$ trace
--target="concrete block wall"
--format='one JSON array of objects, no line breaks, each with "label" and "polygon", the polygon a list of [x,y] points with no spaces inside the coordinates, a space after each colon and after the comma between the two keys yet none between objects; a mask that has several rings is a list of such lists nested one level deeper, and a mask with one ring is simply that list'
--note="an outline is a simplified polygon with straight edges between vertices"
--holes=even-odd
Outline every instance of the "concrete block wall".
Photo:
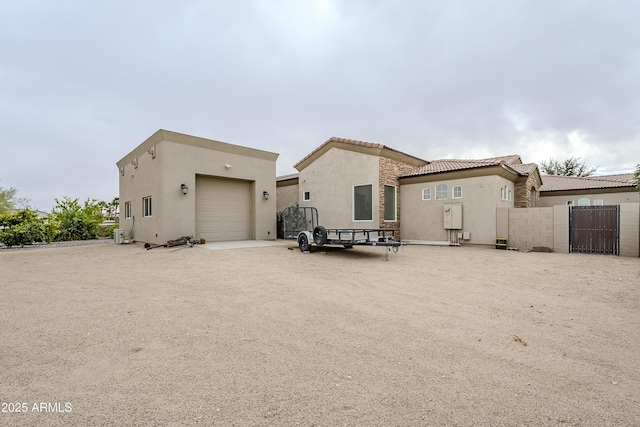
[{"label": "concrete block wall", "polygon": [[[537,246],[550,247],[554,252],[569,253],[569,205],[556,205],[552,207],[530,208],[497,208],[496,238],[508,237],[508,246],[523,249],[530,249]],[[640,257],[640,203],[620,203],[620,256]]]},{"label": "concrete block wall", "polygon": [[620,255],[623,256],[636,257],[640,256],[640,203],[620,203]]},{"label": "concrete block wall", "polygon": [[522,249],[531,249],[534,247],[546,247],[555,250],[554,233],[554,221],[553,208],[509,208],[508,219],[508,226],[509,230],[508,241],[508,246],[516,247]]}]

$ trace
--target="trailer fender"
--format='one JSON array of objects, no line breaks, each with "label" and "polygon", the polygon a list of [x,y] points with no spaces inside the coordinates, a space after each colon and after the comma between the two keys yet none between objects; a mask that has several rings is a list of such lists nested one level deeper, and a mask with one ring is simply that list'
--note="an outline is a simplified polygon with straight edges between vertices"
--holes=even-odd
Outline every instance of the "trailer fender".
[{"label": "trailer fender", "polygon": [[297,240],[299,247],[302,252],[309,252],[311,247],[311,243],[309,242],[313,241],[313,236],[311,232],[307,231],[301,231],[298,236]]}]

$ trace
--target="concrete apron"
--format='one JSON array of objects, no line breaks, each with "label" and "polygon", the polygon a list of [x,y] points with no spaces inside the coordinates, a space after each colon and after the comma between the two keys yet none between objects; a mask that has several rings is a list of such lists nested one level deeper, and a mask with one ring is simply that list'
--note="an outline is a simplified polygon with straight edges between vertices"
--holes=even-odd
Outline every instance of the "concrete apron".
[{"label": "concrete apron", "polygon": [[202,247],[206,249],[213,250],[235,249],[246,248],[252,248],[274,246],[284,246],[292,244],[290,241],[282,240],[247,240],[245,241],[235,241],[213,242],[208,242],[203,245],[197,245],[198,247]]}]

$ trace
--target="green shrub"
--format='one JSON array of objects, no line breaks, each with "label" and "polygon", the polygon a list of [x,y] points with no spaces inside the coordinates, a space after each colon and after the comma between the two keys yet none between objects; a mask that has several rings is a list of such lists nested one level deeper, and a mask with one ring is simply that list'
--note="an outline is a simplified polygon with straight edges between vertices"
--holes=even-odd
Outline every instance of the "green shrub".
[{"label": "green shrub", "polygon": [[28,209],[24,209],[15,213],[0,215],[0,226],[4,227],[0,234],[0,241],[8,246],[21,246],[33,244],[35,242],[43,241],[45,238],[44,226],[42,220],[38,218],[37,213]]},{"label": "green shrub", "polygon": [[104,236],[107,237],[111,237],[112,239],[114,232],[114,230],[119,229],[119,224],[117,223],[108,227],[104,230]]},{"label": "green shrub", "polygon": [[43,225],[44,239],[47,243],[51,243],[51,242],[55,241],[60,233],[60,222],[51,214],[50,214],[42,220]]},{"label": "green shrub", "polygon": [[85,240],[95,239],[99,237],[100,229],[100,224],[103,220],[103,216],[101,210],[96,201],[87,201],[82,205],[78,204],[78,199],[72,199],[65,197],[62,201],[56,200],[57,204],[52,213],[53,218],[59,223],[59,232],[55,238],[58,241]]}]

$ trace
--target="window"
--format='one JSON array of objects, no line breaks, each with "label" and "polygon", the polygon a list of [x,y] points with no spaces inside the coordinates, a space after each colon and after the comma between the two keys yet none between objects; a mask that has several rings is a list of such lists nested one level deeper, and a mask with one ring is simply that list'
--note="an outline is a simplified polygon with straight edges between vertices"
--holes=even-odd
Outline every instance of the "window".
[{"label": "window", "polygon": [[501,188],[501,200],[510,201],[512,200],[512,192],[508,186],[506,184],[505,186]]},{"label": "window", "polygon": [[310,193],[309,191],[305,191],[303,194],[303,201],[310,201]]},{"label": "window", "polygon": [[372,184],[367,185],[353,186],[353,217],[354,221],[372,221]]},{"label": "window", "polygon": [[143,198],[143,216],[146,217],[150,217],[152,214],[152,198],[150,197],[147,197]]},{"label": "window", "polygon": [[124,210],[125,214],[125,218],[130,218],[132,217],[131,206],[131,201],[126,201],[128,202],[125,202]]},{"label": "window", "polygon": [[430,188],[426,188],[422,190],[422,200],[431,200],[431,192]]},{"label": "window", "polygon": [[595,206],[602,206],[604,205],[603,200],[604,199],[594,199],[593,204]]},{"label": "window", "polygon": [[462,186],[454,186],[452,190],[452,196],[454,199],[458,198],[462,198]]},{"label": "window", "polygon": [[396,221],[396,187],[394,186],[384,185],[384,221]]},{"label": "window", "polygon": [[586,197],[583,197],[578,199],[578,206],[589,206],[590,204],[590,199]]},{"label": "window", "polygon": [[435,192],[436,192],[435,197],[436,200],[445,199],[447,199],[448,187],[446,184],[437,184]]}]

